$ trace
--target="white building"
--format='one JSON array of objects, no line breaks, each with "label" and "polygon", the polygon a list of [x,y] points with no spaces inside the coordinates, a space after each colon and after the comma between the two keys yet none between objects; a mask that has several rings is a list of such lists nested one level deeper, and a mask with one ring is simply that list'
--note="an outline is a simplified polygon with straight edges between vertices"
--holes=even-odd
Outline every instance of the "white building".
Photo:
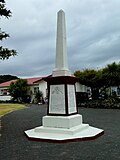
[{"label": "white building", "polygon": [[111,86],[110,89],[110,94],[111,94],[115,93],[119,98],[120,96],[120,86]]},{"label": "white building", "polygon": [[[30,88],[30,92],[27,94],[29,94],[31,98],[31,102],[32,102],[35,96],[35,94],[38,90],[41,91],[42,91],[44,100],[48,95],[47,96],[48,92],[47,87],[47,82],[45,81],[44,80],[45,77],[38,77],[36,78],[28,78],[26,79],[28,84]],[[12,81],[8,81],[0,84],[0,100],[5,100],[3,101],[10,100],[11,98],[10,94],[9,96],[8,88],[12,82],[14,82],[17,80],[10,80]],[[89,87],[85,87],[87,86],[81,84],[78,82],[76,82],[76,92],[87,92],[87,88]]]},{"label": "white building", "polygon": [[[39,89],[43,94],[43,98],[45,98],[47,95],[46,96],[47,92],[47,81],[46,83],[43,79],[43,77],[40,77],[36,78],[30,78],[26,79],[28,84],[30,88],[30,92],[28,93],[31,97],[31,102],[34,98],[35,94]],[[12,81],[8,81],[0,84],[0,100],[10,100],[11,98],[10,94],[9,96],[8,88],[12,82],[14,82],[17,80],[10,80]]]}]

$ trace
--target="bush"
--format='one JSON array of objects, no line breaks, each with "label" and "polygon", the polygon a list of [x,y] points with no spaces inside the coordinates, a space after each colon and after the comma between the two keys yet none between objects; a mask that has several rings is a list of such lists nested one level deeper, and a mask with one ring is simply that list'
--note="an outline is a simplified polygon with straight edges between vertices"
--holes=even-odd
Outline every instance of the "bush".
[{"label": "bush", "polygon": [[39,91],[35,93],[35,97],[33,101],[33,103],[37,103],[35,104],[41,103],[39,104],[44,104],[43,94],[42,91]]},{"label": "bush", "polygon": [[83,103],[88,100],[88,94],[85,92],[77,92],[76,95],[76,100],[78,105],[81,105],[79,104]]},{"label": "bush", "polygon": [[78,106],[81,107],[93,108],[97,108],[112,109],[120,109],[120,99],[117,97],[111,96],[106,99],[104,100],[89,100],[85,102],[79,104]]}]

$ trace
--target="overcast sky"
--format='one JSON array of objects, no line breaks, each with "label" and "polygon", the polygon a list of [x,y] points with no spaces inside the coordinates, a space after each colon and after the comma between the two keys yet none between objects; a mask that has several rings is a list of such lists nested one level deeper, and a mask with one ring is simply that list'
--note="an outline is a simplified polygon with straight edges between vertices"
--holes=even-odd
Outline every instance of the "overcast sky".
[{"label": "overcast sky", "polygon": [[29,77],[46,76],[52,73],[55,66],[55,55],[56,39],[57,17],[57,13],[60,9],[64,10],[66,18],[67,36],[68,60],[69,68],[72,72],[86,68],[91,68],[98,69],[104,67],[108,64],[110,64],[115,61],[116,62],[120,62],[120,0],[21,0],[19,1],[15,0],[6,0],[7,6],[12,12],[12,17],[8,20],[3,18],[0,20],[2,30],[3,30],[10,34],[10,38],[2,42],[2,46],[17,50],[19,56],[12,57],[8,60],[0,61],[0,74],[10,74],[15,75],[19,77]]}]

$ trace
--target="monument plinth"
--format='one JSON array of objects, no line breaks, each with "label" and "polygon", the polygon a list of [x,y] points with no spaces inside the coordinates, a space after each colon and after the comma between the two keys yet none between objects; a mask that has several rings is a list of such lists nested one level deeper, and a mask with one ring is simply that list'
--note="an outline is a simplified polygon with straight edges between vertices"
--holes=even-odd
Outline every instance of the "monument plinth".
[{"label": "monument plinth", "polygon": [[57,25],[57,29],[56,50],[56,61],[55,68],[51,77],[46,78],[43,80],[47,81],[48,87],[48,102],[47,115],[43,117],[42,126],[26,131],[25,132],[28,137],[28,138],[40,140],[54,141],[61,142],[72,141],[81,140],[85,140],[94,139],[103,134],[105,132],[101,129],[89,126],[89,124],[83,124],[82,115],[78,114],[78,112],[76,102],[75,88],[76,78],[72,76],[71,76],[70,72],[68,68],[67,47],[66,32],[65,18],[65,14],[63,10],[58,11]]},{"label": "monument plinth", "polygon": [[48,90],[49,98],[48,109],[47,114],[50,115],[56,115],[61,116],[59,115],[66,116],[76,114],[77,114],[76,98],[75,93],[75,88],[76,78],[71,76],[60,76],[58,77],[50,77],[46,79],[46,80],[48,84]]}]

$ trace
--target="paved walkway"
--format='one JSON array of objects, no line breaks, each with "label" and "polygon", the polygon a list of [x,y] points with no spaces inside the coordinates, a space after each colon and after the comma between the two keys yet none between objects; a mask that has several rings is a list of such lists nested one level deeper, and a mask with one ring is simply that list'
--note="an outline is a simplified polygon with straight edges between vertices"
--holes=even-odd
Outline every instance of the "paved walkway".
[{"label": "paved walkway", "polygon": [[41,125],[42,116],[46,115],[46,106],[38,105],[33,105],[32,107],[10,113],[3,117],[1,117],[2,125],[2,135],[0,138],[0,160],[120,160],[120,110],[91,109],[79,108],[79,113],[83,115],[84,122],[96,127],[101,128],[105,130],[105,134],[97,139],[90,141],[82,141],[65,143],[61,144],[55,143],[40,142],[34,141],[29,141],[24,134],[24,131]]}]

